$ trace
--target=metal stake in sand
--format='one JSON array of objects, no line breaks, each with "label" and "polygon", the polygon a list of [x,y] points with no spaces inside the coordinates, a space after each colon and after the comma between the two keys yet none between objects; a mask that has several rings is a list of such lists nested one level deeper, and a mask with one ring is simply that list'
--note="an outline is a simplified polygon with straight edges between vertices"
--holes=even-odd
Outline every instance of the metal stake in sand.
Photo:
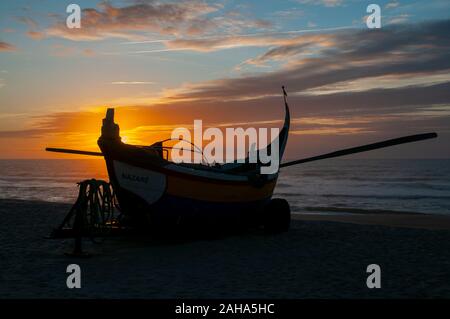
[{"label": "metal stake in sand", "polygon": [[75,234],[74,248],[73,252],[69,253],[68,251],[65,255],[75,257],[90,257],[89,253],[84,253],[82,250],[82,241],[83,231],[85,227],[85,223],[87,212],[87,206],[88,198],[86,198],[87,181],[85,181],[80,183],[80,187],[79,196],[76,203],[74,205],[73,209],[75,210],[75,214],[73,226],[74,236]]}]

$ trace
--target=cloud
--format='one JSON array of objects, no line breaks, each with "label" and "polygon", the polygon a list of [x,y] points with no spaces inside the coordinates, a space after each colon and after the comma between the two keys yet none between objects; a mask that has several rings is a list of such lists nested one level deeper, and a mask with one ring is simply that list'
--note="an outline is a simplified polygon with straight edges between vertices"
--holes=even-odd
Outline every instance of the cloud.
[{"label": "cloud", "polygon": [[60,57],[66,57],[75,55],[77,49],[73,47],[65,46],[61,44],[55,44],[51,46],[51,53],[49,53],[53,56]]},{"label": "cloud", "polygon": [[155,82],[141,81],[114,81],[116,82],[111,82],[111,84],[116,85],[144,85],[155,84]]},{"label": "cloud", "polygon": [[310,55],[325,48],[332,48],[335,44],[333,36],[327,35],[309,35],[307,36],[303,36],[296,38],[291,39],[290,43],[275,47],[269,50],[263,54],[255,58],[248,59],[244,64],[263,65],[266,61],[273,60],[285,60],[289,57],[298,55],[303,54]]},{"label": "cloud", "polygon": [[[443,31],[450,27],[450,20],[437,22],[414,25],[393,25],[374,32],[367,30],[345,30],[331,34],[319,34],[312,37],[310,42],[307,38],[292,39],[292,42],[270,48],[268,51],[245,62],[260,64],[273,60],[277,60],[298,65],[310,66],[316,62],[321,61],[313,71],[314,73],[323,68],[328,68],[333,65],[331,71],[335,72],[338,63],[341,69],[346,63],[357,71],[362,62],[366,65],[362,68],[366,71],[371,68],[375,71],[380,70],[387,64],[394,64],[409,63],[411,67],[419,60],[435,59],[435,61],[440,61],[442,57],[448,55],[449,47],[449,36]],[[307,53],[312,53],[320,58],[312,57]],[[440,67],[444,67],[449,64],[444,62]]]},{"label": "cloud", "polygon": [[305,13],[304,11],[296,8],[291,8],[287,10],[282,10],[274,12],[273,15],[278,18],[287,19],[297,19],[304,15]]},{"label": "cloud", "polygon": [[385,9],[389,9],[398,7],[401,4],[397,1],[394,1],[390,2],[385,5]]},{"label": "cloud", "polygon": [[84,49],[82,52],[83,55],[88,57],[92,57],[96,55],[95,51],[91,49]]},{"label": "cloud", "polygon": [[258,46],[262,47],[277,46],[287,47],[311,44],[315,42],[319,45],[325,43],[329,36],[325,35],[307,35],[295,37],[286,37],[259,35],[240,35],[242,36],[215,37],[199,39],[183,40],[174,40],[165,42],[167,48],[172,49],[185,49],[203,52],[208,52],[225,48]]},{"label": "cloud", "polygon": [[[311,114],[329,113],[337,110],[343,112],[384,114],[394,112],[408,112],[431,105],[446,103],[450,101],[449,85],[450,63],[450,36],[446,31],[450,26],[450,20],[445,20],[415,25],[394,25],[375,32],[371,30],[348,30],[331,34],[306,35],[300,38],[275,40],[284,42],[252,60],[259,63],[276,59],[286,61],[285,67],[276,71],[187,85],[179,89],[169,92],[163,100],[169,105],[191,105],[195,103],[208,107],[234,109],[234,104],[242,113],[247,108],[252,111],[247,114],[254,117],[258,107],[266,111],[276,103],[280,93],[279,88],[282,84],[287,85],[293,105],[302,105],[302,111]],[[301,55],[309,46],[314,46],[317,51],[315,55],[305,57]],[[196,43],[198,47],[207,43]],[[309,92],[311,96],[304,96]]]},{"label": "cloud", "polygon": [[388,75],[369,77],[335,83],[328,85],[317,87],[301,92],[301,94],[312,95],[319,95],[339,93],[359,92],[381,88],[385,89],[409,87],[430,86],[438,84],[450,82],[450,72],[442,73],[420,73],[416,74],[410,73],[403,75]]},{"label": "cloud", "polygon": [[274,47],[296,45],[300,45],[309,41],[312,45],[317,39],[317,45],[326,45],[326,39],[331,39],[332,35],[325,32],[335,32],[341,30],[347,30],[351,27],[338,27],[334,28],[294,30],[281,32],[270,32],[252,33],[232,35],[208,36],[170,40],[166,39],[135,42],[131,42],[128,44],[162,43],[166,48],[159,49],[141,50],[128,52],[138,54],[153,53],[173,51],[185,51],[208,52],[232,48],[245,47]]},{"label": "cloud", "polygon": [[[450,19],[413,25],[394,25],[378,30],[346,30],[334,33],[308,34],[292,38],[262,37],[240,37],[240,41],[255,45],[266,40],[276,45],[254,59],[250,63],[262,63],[273,60],[286,62],[284,66],[276,71],[260,73],[193,84],[187,84],[177,89],[166,92],[160,99],[160,104],[173,105],[184,105],[198,103],[204,106],[215,103],[236,104],[242,106],[258,105],[262,103],[268,107],[280,94],[280,85],[286,85],[290,93],[291,97],[309,109],[309,105],[314,105],[314,109],[329,111],[334,105],[342,110],[355,110],[359,108],[365,112],[368,106],[378,109],[382,108],[415,106],[419,100],[422,105],[445,103],[449,97],[445,92],[450,71],[450,35],[446,30],[450,29]],[[208,45],[231,45],[237,38],[201,39],[195,42],[179,40],[172,43],[173,48],[190,46],[207,49]],[[315,54],[311,56],[303,56],[305,50],[315,49]],[[325,96],[300,96],[306,93]]]},{"label": "cloud", "polygon": [[[209,38],[194,40],[175,40],[166,45],[171,49],[191,47],[197,50],[206,50],[210,47],[219,46],[232,46],[236,41],[245,45],[262,45],[267,42],[272,46],[264,53],[246,62],[257,64],[273,61],[285,62],[282,68],[272,72],[267,72],[186,85],[166,93],[160,100],[168,105],[189,103],[195,101],[206,105],[210,102],[236,103],[242,105],[250,105],[252,101],[272,101],[273,97],[279,95],[279,87],[284,83],[293,96],[307,92],[318,94],[322,91],[329,95],[328,97],[302,97],[301,103],[312,104],[316,101],[323,101],[324,105],[317,105],[318,109],[329,109],[325,102],[332,104],[331,97],[338,101],[342,98],[353,110],[359,102],[361,107],[372,104],[369,98],[378,94],[375,100],[380,100],[380,106],[373,105],[376,109],[386,106],[404,105],[405,101],[414,106],[418,100],[425,104],[444,103],[448,97],[441,91],[445,88],[450,70],[450,35],[447,31],[450,27],[450,19],[419,24],[393,25],[377,30],[344,30],[337,32],[313,34],[304,34],[293,37],[278,37],[273,35]],[[432,96],[417,96],[417,92],[434,92]],[[401,91],[413,97],[394,95]],[[358,99],[364,93],[368,100],[364,102]],[[313,50],[313,56],[304,53]],[[335,94],[329,94],[334,85]],[[388,95],[393,101],[385,100]],[[396,81],[401,85],[393,86]],[[348,97],[355,97],[355,102]]]},{"label": "cloud", "polygon": [[28,31],[27,34],[27,36],[35,40],[40,40],[44,38],[45,36],[45,34],[41,32],[35,31]]},{"label": "cloud", "polygon": [[[149,143],[161,126],[169,127],[182,123],[192,123],[193,119],[203,119],[205,125],[230,123],[268,123],[277,124],[283,116],[281,85],[287,86],[293,122],[288,154],[320,153],[340,146],[344,147],[391,137],[429,131],[437,131],[441,135],[440,139],[427,150],[427,154],[442,154],[450,156],[447,145],[450,135],[450,36],[450,19],[417,24],[392,25],[378,30],[346,30],[288,37],[273,35],[242,37],[238,40],[256,44],[267,39],[275,44],[264,53],[254,58],[257,62],[284,61],[283,65],[275,71],[249,74],[198,83],[187,84],[179,88],[164,92],[157,103],[149,105],[135,105],[117,108],[117,119],[123,130],[137,134],[132,140],[143,140]],[[83,137],[80,133],[98,135],[98,129],[104,113],[79,112],[50,114],[42,118],[29,130],[0,132],[0,136],[18,136],[64,134],[68,132],[82,145]],[[232,44],[221,37],[195,43],[195,47],[205,47],[215,41],[214,45]],[[314,50],[314,55],[304,55],[306,50]],[[303,139],[304,135],[314,136],[314,139]],[[177,43],[182,48],[189,43]]]},{"label": "cloud", "polygon": [[62,45],[63,44],[55,44],[50,47],[50,55],[61,58],[77,56],[92,57],[96,55],[95,51],[91,49],[80,49],[79,47]]},{"label": "cloud", "polygon": [[408,14],[400,14],[402,15],[395,16],[388,19],[387,24],[402,24],[406,22],[407,22],[410,17],[410,15]]},{"label": "cloud", "polygon": [[38,27],[38,23],[33,19],[29,17],[25,17],[21,16],[23,17],[17,17],[17,20],[22,23],[26,25],[31,29],[37,29]]},{"label": "cloud", "polygon": [[47,35],[74,40],[99,40],[114,37],[139,40],[145,39],[148,34],[154,33],[175,36],[190,36],[204,34],[208,32],[237,32],[245,28],[266,28],[271,27],[271,23],[265,20],[257,19],[249,19],[236,12],[218,13],[223,7],[220,3],[213,4],[197,0],[179,2],[139,1],[127,6],[117,7],[106,2],[101,2],[97,8],[86,8],[82,10],[82,23],[79,29],[68,29],[64,21],[60,21],[46,30]]},{"label": "cloud", "polygon": [[9,52],[16,51],[17,49],[14,45],[1,41],[0,42],[0,52]]},{"label": "cloud", "polygon": [[16,18],[18,21],[26,25],[29,29],[26,33],[26,35],[30,38],[34,40],[40,40],[44,38],[45,34],[42,32],[38,30],[39,26],[37,22],[33,19],[29,17],[26,17],[22,16]]},{"label": "cloud", "polygon": [[322,5],[326,7],[333,7],[340,6],[342,5],[344,1],[342,0],[297,0],[297,2],[301,4],[316,5]]}]

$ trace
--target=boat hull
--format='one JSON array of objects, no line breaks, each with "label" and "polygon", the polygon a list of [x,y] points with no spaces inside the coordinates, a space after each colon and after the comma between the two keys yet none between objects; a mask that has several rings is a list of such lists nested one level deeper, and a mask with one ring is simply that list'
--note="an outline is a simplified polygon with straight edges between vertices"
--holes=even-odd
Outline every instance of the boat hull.
[{"label": "boat hull", "polygon": [[198,224],[221,224],[230,221],[239,223],[253,219],[260,215],[266,204],[270,201],[278,175],[263,176],[257,181],[244,175],[228,174],[217,171],[211,171],[186,167],[162,160],[159,154],[139,147],[118,142],[98,140],[104,155],[110,179],[116,193],[120,209],[124,215],[134,217],[143,222],[149,222],[154,225],[191,223]]}]

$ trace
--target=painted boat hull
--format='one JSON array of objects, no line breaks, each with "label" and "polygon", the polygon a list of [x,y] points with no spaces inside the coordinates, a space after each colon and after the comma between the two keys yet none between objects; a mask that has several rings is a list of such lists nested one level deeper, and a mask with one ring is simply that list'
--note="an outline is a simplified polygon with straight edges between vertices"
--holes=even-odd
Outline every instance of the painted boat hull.
[{"label": "painted boat hull", "polygon": [[260,176],[259,181],[244,175],[229,174],[218,171],[195,169],[165,161],[158,152],[137,146],[125,144],[117,140],[99,139],[98,143],[104,155],[110,180],[115,190],[121,212],[127,216],[135,217],[140,221],[158,225],[178,223],[220,224],[229,221],[241,223],[245,220],[250,220],[260,215],[265,206],[270,200],[277,180],[278,174]]}]

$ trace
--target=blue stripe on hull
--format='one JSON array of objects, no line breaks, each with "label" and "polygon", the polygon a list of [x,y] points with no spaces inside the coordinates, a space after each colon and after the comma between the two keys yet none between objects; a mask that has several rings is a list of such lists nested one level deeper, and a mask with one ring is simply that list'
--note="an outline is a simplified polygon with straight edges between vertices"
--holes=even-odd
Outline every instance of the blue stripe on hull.
[{"label": "blue stripe on hull", "polygon": [[262,210],[265,205],[270,201],[270,198],[264,200],[253,202],[230,202],[226,203],[218,202],[201,201],[192,199],[173,196],[165,194],[157,203],[153,204],[150,208],[153,214],[159,216],[159,215],[166,216],[187,216],[185,217],[194,216],[199,217],[199,216],[216,218],[217,217],[224,217],[249,213]]},{"label": "blue stripe on hull", "polygon": [[257,223],[262,220],[262,214],[264,206],[271,200],[269,199],[256,202],[232,203],[224,203],[200,201],[187,198],[177,197],[169,195],[164,195],[158,202],[149,206],[149,220],[151,224],[163,226],[166,225],[189,225],[192,227],[203,225],[215,225],[220,227],[228,225],[233,226],[242,226]]},{"label": "blue stripe on hull", "polygon": [[264,207],[270,200],[270,198],[258,201],[250,202],[230,202],[226,203],[222,202],[202,201],[165,194],[155,203],[150,205],[146,203],[143,199],[136,195],[122,189],[117,194],[122,212],[131,217],[135,216],[140,223],[149,223],[157,227],[163,227],[169,225],[189,225],[189,227],[194,227],[202,225],[215,225],[220,227],[226,225],[243,226],[247,224],[252,224],[261,220]]}]

